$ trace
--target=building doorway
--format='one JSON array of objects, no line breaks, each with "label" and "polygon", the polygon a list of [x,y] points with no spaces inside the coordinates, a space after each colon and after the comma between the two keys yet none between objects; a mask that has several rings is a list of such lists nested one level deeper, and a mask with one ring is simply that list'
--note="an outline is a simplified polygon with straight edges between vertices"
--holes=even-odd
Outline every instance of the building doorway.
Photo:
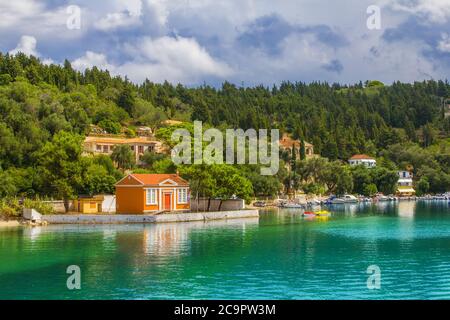
[{"label": "building doorway", "polygon": [[171,210],[171,194],[169,193],[165,193],[164,196],[164,205],[163,209],[166,210]]}]

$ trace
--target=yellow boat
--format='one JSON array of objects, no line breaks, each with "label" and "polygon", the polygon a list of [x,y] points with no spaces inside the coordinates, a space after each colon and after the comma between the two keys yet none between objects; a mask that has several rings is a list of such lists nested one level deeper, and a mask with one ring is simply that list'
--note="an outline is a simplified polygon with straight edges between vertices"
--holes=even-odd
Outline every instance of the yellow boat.
[{"label": "yellow boat", "polygon": [[330,215],[330,212],[326,210],[321,210],[319,211],[315,211],[316,216],[326,216]]}]

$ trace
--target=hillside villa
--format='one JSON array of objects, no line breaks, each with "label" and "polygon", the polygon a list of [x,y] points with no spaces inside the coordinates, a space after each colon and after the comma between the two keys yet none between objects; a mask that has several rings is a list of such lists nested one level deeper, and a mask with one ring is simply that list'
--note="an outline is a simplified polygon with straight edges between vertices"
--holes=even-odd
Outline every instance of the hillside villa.
[{"label": "hillside villa", "polygon": [[129,174],[115,184],[116,192],[116,209],[117,213],[126,214],[139,214],[152,213],[162,211],[181,211],[190,209],[190,198],[189,183],[176,174]]},{"label": "hillside villa", "polygon": [[399,179],[397,183],[397,195],[400,196],[411,196],[415,195],[415,191],[413,187],[413,174],[409,171],[398,171]]},{"label": "hillside villa", "polygon": [[161,142],[156,140],[151,137],[143,136],[139,136],[134,138],[130,138],[115,136],[86,136],[84,143],[84,152],[94,154],[103,154],[110,155],[113,151],[115,146],[120,145],[129,145],[134,154],[136,162],[139,162],[140,157],[147,151],[159,153],[162,153],[164,150]]},{"label": "hillside villa", "polygon": [[[287,150],[288,152],[292,152],[292,148],[294,147],[298,158],[300,155],[301,142],[299,140],[295,140],[290,137],[287,133],[284,133],[279,142],[279,146],[281,150]],[[314,147],[312,144],[305,141],[305,152],[306,158],[312,158],[317,156],[319,155],[314,154]]]},{"label": "hillside villa", "polygon": [[353,156],[348,160],[348,161],[351,166],[362,165],[366,166],[367,168],[371,168],[376,166],[376,161],[374,158],[364,154],[357,154]]}]

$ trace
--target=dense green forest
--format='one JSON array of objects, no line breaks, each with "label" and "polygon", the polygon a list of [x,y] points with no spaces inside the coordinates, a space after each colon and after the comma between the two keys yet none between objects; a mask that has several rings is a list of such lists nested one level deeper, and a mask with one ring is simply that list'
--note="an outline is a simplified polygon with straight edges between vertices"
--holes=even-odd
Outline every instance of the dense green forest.
[{"label": "dense green forest", "polygon": [[[134,126],[145,125],[157,129],[165,118],[186,121],[199,120],[218,128],[276,128],[289,133],[295,138],[313,143],[316,152],[326,159],[306,161],[281,157],[289,166],[282,165],[277,177],[260,177],[250,165],[235,170],[251,182],[250,188],[246,188],[245,196],[276,194],[282,184],[289,188],[293,184],[310,192],[337,191],[371,193],[376,189],[392,190],[376,180],[385,173],[392,180],[392,172],[409,164],[413,166],[420,192],[443,192],[450,189],[450,117],[445,118],[445,100],[450,97],[450,84],[446,81],[424,81],[411,84],[396,82],[388,86],[376,81],[347,85],[323,83],[284,82],[271,88],[263,86],[241,87],[226,82],[219,88],[204,85],[194,88],[167,83],[157,84],[148,80],[140,84],[131,83],[127,78],[115,77],[95,67],[82,72],[74,70],[68,60],[62,65],[45,65],[36,58],[20,54],[14,55],[0,54],[0,197],[13,195],[71,197],[78,193],[111,192],[113,184],[124,172],[108,157],[81,159],[81,141],[93,123],[112,133],[124,132],[132,136]],[[355,174],[338,160],[346,160],[355,153],[364,153],[378,157],[380,169],[389,171],[391,176],[385,172]],[[146,154],[147,166],[138,170],[172,172],[176,169],[167,158]],[[195,178],[195,168],[180,168],[188,175]],[[118,149],[115,156],[116,164],[121,156]],[[367,182],[355,181],[357,176]]]}]

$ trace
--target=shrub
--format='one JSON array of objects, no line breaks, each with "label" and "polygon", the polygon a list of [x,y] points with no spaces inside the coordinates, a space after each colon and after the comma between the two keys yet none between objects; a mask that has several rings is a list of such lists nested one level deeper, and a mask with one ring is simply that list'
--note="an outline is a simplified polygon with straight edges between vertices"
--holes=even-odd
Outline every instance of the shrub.
[{"label": "shrub", "polygon": [[18,199],[16,198],[5,198],[0,200],[0,216],[6,218],[17,217],[21,216],[22,212],[22,208],[21,207]]},{"label": "shrub", "polygon": [[43,215],[53,214],[54,212],[54,208],[49,204],[39,199],[25,199],[23,203],[23,207],[25,208],[29,208],[34,209]]},{"label": "shrub", "polygon": [[105,120],[101,120],[98,124],[98,126],[105,130],[107,133],[114,134],[119,134],[121,131],[121,127],[120,123],[107,119],[103,119]]},{"label": "shrub", "polygon": [[40,213],[44,215],[49,214],[53,214],[54,210],[51,205],[39,199],[25,199],[21,201],[17,198],[4,198],[0,200],[0,216],[4,218],[14,218],[21,217],[22,215],[23,208],[30,208],[34,209]]}]

